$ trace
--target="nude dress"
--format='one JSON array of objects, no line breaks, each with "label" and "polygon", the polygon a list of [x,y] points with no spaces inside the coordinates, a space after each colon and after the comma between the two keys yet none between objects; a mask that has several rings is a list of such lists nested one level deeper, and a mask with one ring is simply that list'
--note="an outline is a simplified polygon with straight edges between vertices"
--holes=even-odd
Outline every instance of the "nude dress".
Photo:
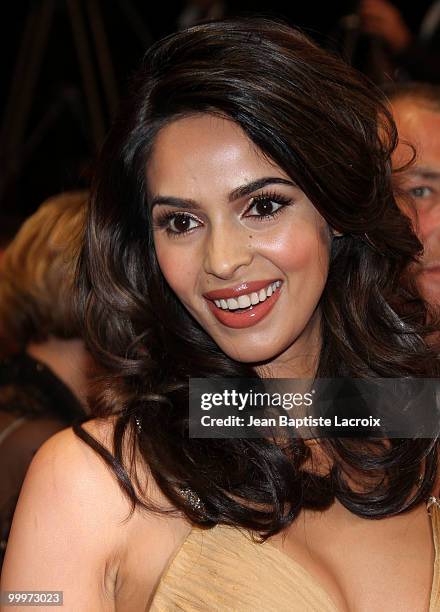
[{"label": "nude dress", "polygon": [[[157,588],[150,608],[151,612],[199,611],[240,612],[338,612],[338,608],[316,579],[292,559],[268,543],[259,544],[252,541],[249,536],[235,528],[219,525],[210,530],[192,529],[165,571]],[[430,511],[435,551],[434,573],[429,612],[440,612],[440,507],[433,505]]]}]

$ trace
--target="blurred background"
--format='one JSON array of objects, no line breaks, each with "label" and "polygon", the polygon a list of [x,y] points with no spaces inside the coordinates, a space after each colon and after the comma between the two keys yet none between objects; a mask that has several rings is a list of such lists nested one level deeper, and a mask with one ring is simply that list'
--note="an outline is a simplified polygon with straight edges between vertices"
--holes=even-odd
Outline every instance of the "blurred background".
[{"label": "blurred background", "polygon": [[88,187],[96,155],[104,139],[128,80],[149,45],[160,37],[203,20],[233,15],[258,13],[277,17],[301,28],[320,44],[344,56],[346,60],[365,72],[378,84],[391,80],[420,80],[439,82],[438,56],[440,3],[421,0],[409,3],[387,0],[286,1],[253,1],[180,0],[20,0],[2,3],[1,27],[0,150],[0,248],[11,239],[23,219],[33,213],[42,201],[55,193]]}]

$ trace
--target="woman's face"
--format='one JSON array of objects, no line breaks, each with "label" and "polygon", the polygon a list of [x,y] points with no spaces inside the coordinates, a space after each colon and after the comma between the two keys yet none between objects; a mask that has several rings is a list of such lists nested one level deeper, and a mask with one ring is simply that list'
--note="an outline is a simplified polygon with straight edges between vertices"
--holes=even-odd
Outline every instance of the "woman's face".
[{"label": "woman's face", "polygon": [[[200,114],[174,121],[159,132],[147,168],[149,204],[152,208],[154,240],[158,261],[165,278],[184,306],[228,356],[236,360],[256,364],[264,362],[289,368],[309,357],[316,357],[320,344],[319,312],[317,307],[327,278],[331,235],[327,224],[308,199],[283,170],[266,158],[238,126],[230,120],[207,114]],[[290,375],[298,374],[298,366]]]}]

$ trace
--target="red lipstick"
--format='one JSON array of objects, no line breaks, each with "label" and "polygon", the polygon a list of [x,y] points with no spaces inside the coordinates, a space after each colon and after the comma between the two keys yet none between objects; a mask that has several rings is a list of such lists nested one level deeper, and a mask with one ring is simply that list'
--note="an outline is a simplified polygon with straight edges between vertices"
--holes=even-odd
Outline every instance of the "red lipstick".
[{"label": "red lipstick", "polygon": [[209,300],[216,300],[221,299],[236,298],[241,295],[257,292],[280,279],[274,279],[244,282],[233,287],[211,291],[203,294],[203,296]]},{"label": "red lipstick", "polygon": [[[245,310],[231,310],[224,310],[215,305],[213,299],[220,299],[235,298],[241,295],[259,291],[279,279],[271,281],[256,281],[242,284],[232,288],[210,292],[203,295],[207,300],[208,306],[210,310],[219,322],[228,327],[237,329],[250,327],[256,324],[269,314],[275,305],[280,295],[280,291],[283,285],[277,287],[270,297],[256,305],[252,305]],[[207,296],[216,296],[211,298]]]}]

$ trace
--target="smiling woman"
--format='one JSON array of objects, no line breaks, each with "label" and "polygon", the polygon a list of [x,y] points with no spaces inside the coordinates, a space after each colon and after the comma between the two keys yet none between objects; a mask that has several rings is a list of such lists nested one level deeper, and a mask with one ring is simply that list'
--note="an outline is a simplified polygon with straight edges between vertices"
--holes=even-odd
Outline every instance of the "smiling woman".
[{"label": "smiling woman", "polygon": [[[305,362],[304,356],[315,357],[319,349],[319,317],[313,316],[326,283],[330,253],[331,235],[328,225],[310,201],[284,171],[264,156],[235,122],[217,115],[201,114],[177,120],[160,131],[147,167],[147,182],[151,197],[155,249],[160,268],[169,285],[186,309],[224,352],[237,361],[251,363],[270,362],[273,376],[279,375],[277,364],[297,362],[295,374],[300,377],[299,361]],[[310,375],[312,364],[303,363],[304,377]]]},{"label": "smiling woman", "polygon": [[[91,585],[80,594],[92,609],[327,611],[383,610],[426,610],[440,609],[439,564],[433,565],[440,516],[434,504],[432,526],[424,503],[436,490],[438,439],[393,439],[371,443],[348,439],[305,441],[296,437],[283,444],[265,438],[201,439],[189,437],[188,378],[438,377],[439,365],[434,349],[427,346],[426,309],[406,273],[421,247],[392,195],[390,157],[396,142],[395,126],[378,92],[354,71],[287,26],[262,19],[210,22],[170,36],[149,49],[126,103],[105,144],[96,175],[80,269],[81,292],[88,343],[97,361],[108,371],[101,394],[91,410],[95,418],[48,447],[41,459],[45,501],[52,496],[69,523],[68,541],[81,561],[67,563],[62,585],[72,597],[78,592],[78,572]],[[37,494],[38,470],[35,466],[24,490],[17,525],[46,524],[31,502]],[[133,508],[123,527],[120,520],[124,506],[115,484],[103,475],[102,461],[93,462],[89,446],[105,461]],[[17,566],[23,583],[23,550],[32,543],[13,542],[7,575]],[[45,543],[31,574],[46,580],[52,562]],[[65,463],[74,474],[72,486],[62,486],[56,475]],[[243,530],[266,541],[257,544]],[[104,530],[106,545],[97,544]]]}]

